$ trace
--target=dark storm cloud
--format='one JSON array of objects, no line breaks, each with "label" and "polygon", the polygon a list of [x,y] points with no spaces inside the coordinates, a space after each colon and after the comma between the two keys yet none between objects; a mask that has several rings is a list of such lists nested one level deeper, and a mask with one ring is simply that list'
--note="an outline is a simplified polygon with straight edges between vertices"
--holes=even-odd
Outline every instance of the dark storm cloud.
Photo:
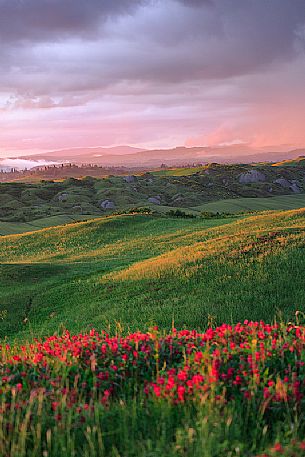
[{"label": "dark storm cloud", "polygon": [[213,0],[176,0],[176,1],[181,3],[188,7],[198,7],[207,5],[211,5],[213,4]]},{"label": "dark storm cloud", "polygon": [[[0,0],[0,135],[4,135],[26,122],[25,132],[31,131],[33,138],[37,137],[36,124],[48,138],[51,127],[63,139],[68,137],[64,126],[68,121],[72,131],[82,132],[84,119],[88,120],[88,131],[94,131],[97,139],[103,124],[102,137],[109,143],[115,132],[124,132],[120,142],[142,142],[151,135],[158,138],[170,134],[174,138],[179,130],[184,137],[217,128],[221,123],[221,138],[231,131],[234,138],[239,138],[239,125],[248,119],[252,127],[254,119],[263,119],[262,132],[270,117],[269,131],[274,123],[274,137],[278,132],[274,117],[278,112],[279,98],[282,106],[281,132],[286,131],[286,111],[299,113],[298,119],[303,119],[304,104],[305,38],[305,0]],[[17,131],[16,142],[8,138],[7,143],[17,144],[25,133]],[[304,128],[295,123],[296,118],[291,115],[291,125],[296,124],[299,132]],[[130,130],[136,137],[128,137]],[[43,140],[39,136],[36,146]]]},{"label": "dark storm cloud", "polygon": [[19,40],[41,40],[53,38],[58,39],[63,36],[67,36],[75,34],[85,35],[93,35],[101,21],[113,16],[123,14],[130,13],[141,4],[146,2],[143,0],[0,0],[0,37],[3,42]]},{"label": "dark storm cloud", "polygon": [[[70,85],[73,90],[91,88],[95,90],[123,80],[138,80],[158,82],[178,82],[190,80],[228,78],[258,71],[275,62],[292,59],[302,46],[302,33],[298,33],[305,24],[305,0],[83,0],[0,0],[0,62],[3,66],[2,83],[6,86],[6,79],[18,85],[19,71],[22,76],[22,91],[27,80],[38,81],[42,87],[57,74],[61,74],[61,83],[55,84],[65,87]],[[82,40],[73,47],[72,40]],[[14,67],[14,73],[9,72]]]}]

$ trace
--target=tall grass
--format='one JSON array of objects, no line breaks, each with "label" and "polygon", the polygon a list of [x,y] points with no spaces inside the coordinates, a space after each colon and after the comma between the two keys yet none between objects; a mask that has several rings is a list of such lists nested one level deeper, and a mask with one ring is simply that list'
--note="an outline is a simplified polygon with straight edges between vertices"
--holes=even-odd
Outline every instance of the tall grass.
[{"label": "tall grass", "polygon": [[188,331],[166,334],[155,329],[149,333],[112,337],[91,331],[90,334],[54,336],[35,343],[2,347],[0,374],[0,455],[4,457],[79,457],[83,456],[112,457],[182,456],[191,457],[252,457],[264,452],[266,456],[281,455],[301,457],[304,453],[303,437],[305,430],[303,413],[305,388],[304,354],[305,340],[305,327],[297,325],[246,323],[235,327],[227,326],[208,330],[203,334]]},{"label": "tall grass", "polygon": [[117,216],[67,227],[55,228],[33,234],[1,238],[0,255],[3,263],[0,267],[0,309],[3,313],[0,329],[0,337],[30,337],[32,330],[36,336],[54,332],[62,325],[74,331],[82,331],[93,325],[98,328],[105,328],[116,321],[120,321],[126,329],[134,330],[147,328],[147,324],[155,323],[166,329],[170,329],[173,319],[179,328],[188,327],[204,329],[211,315],[218,324],[225,322],[236,322],[247,318],[268,320],[280,314],[287,320],[291,319],[297,309],[305,311],[305,291],[303,273],[305,267],[304,246],[305,217],[303,209],[246,218],[233,222],[229,220],[201,221],[154,218],[150,216]]}]

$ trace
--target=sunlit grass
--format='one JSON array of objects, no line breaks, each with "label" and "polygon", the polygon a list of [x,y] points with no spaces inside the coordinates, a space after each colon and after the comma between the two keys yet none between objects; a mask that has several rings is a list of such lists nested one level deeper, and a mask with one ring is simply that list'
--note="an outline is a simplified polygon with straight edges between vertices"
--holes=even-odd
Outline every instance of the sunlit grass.
[{"label": "sunlit grass", "polygon": [[239,219],[220,219],[212,220],[165,218],[143,215],[113,216],[89,222],[49,229],[29,234],[4,237],[0,240],[0,256],[2,260],[0,267],[0,309],[6,314],[0,325],[0,335],[21,338],[32,333],[54,332],[62,325],[79,332],[93,324],[101,328],[120,320],[126,329],[146,328],[147,324],[155,322],[162,327],[169,329],[173,319],[180,328],[184,326],[205,328],[211,315],[218,323],[249,318],[266,320],[281,313],[288,321],[297,309],[305,310],[305,295],[303,273],[305,267],[304,244],[305,209],[285,212],[275,212]]}]

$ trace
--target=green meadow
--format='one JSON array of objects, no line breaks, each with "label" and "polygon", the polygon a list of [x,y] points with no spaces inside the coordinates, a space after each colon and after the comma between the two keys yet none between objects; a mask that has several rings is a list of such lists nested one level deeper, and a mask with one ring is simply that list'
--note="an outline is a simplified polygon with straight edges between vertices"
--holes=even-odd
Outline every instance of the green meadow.
[{"label": "green meadow", "polygon": [[0,236],[3,236],[13,234],[18,234],[22,233],[36,231],[48,227],[57,226],[76,222],[91,219],[98,216],[90,215],[72,215],[65,214],[61,215],[57,215],[32,220],[28,222],[12,222],[0,221]]},{"label": "green meadow", "polygon": [[[295,195],[283,195],[271,197],[261,197],[249,198],[249,197],[218,200],[206,203],[196,206],[190,206],[186,207],[182,206],[160,205],[157,206],[149,203],[143,203],[143,212],[147,209],[157,217],[170,216],[172,212],[179,211],[187,215],[199,216],[203,213],[211,213],[229,216],[231,215],[237,217],[244,213],[262,212],[276,210],[288,210],[301,208],[305,206],[305,194],[299,194]],[[14,234],[18,234],[36,231],[47,228],[69,224],[73,224],[76,222],[90,220],[101,217],[101,215],[87,212],[89,214],[72,214],[66,213],[55,215],[46,216],[41,218],[36,218],[26,222],[16,221],[0,221],[0,236],[4,236]],[[129,211],[133,211],[132,207]]]},{"label": "green meadow", "polygon": [[113,328],[118,322],[126,331],[146,328],[153,323],[167,330],[174,324],[179,328],[204,329],[209,323],[236,322],[245,319],[263,319],[269,321],[276,318],[291,320],[297,310],[305,311],[304,262],[305,210],[299,210],[271,212],[253,216],[213,219],[196,218],[190,219],[139,214],[110,216],[22,234],[3,236],[0,240],[0,269],[1,337],[20,338],[48,334],[63,328],[73,331],[85,330],[93,326],[97,328]]},{"label": "green meadow", "polygon": [[240,198],[221,200],[204,204],[193,208],[197,211],[203,211],[217,213],[215,212],[224,213],[235,213],[256,211],[285,210],[301,208],[305,206],[305,194],[301,194],[297,195],[286,195],[264,198]]},{"label": "green meadow", "polygon": [[[171,173],[138,176],[130,184],[122,178],[71,180],[59,183],[15,184],[3,186],[0,231],[0,333],[2,357],[0,371],[0,455],[7,457],[215,457],[273,457],[277,455],[303,457],[305,425],[302,414],[304,400],[297,386],[304,380],[303,357],[303,326],[305,307],[305,194],[274,185],[271,193],[268,182],[241,184],[238,177],[243,167],[215,166],[198,169],[184,169]],[[223,357],[221,361],[229,372],[236,369],[235,380],[218,376],[216,384],[210,375],[219,344],[223,344],[224,355],[229,343],[224,339],[218,340],[216,326],[226,323],[227,328],[243,320],[273,322],[277,349],[266,324],[263,338],[269,350],[267,360],[260,340],[261,376],[258,383],[254,384],[254,372],[243,369],[245,358],[250,361],[263,332],[254,324],[246,325],[241,336],[232,327],[230,348],[232,359]],[[181,333],[173,356],[171,340],[175,327],[179,330],[215,331],[214,340],[204,346],[204,359],[199,368],[195,361],[197,350],[202,350],[200,339],[193,341],[197,349]],[[266,166],[263,171],[271,184],[277,176],[277,167]],[[172,369],[176,380],[160,394],[161,385]],[[116,207],[105,211],[100,204],[105,199],[111,200]],[[296,322],[297,344],[287,322]],[[134,340],[133,332],[149,332],[141,336],[143,343]],[[294,177],[293,167],[288,168],[287,180]],[[157,204],[148,200],[154,195],[159,197]],[[240,347],[240,337],[250,346]],[[151,347],[149,354],[145,345],[148,337]],[[203,375],[202,385],[196,384],[199,375]],[[270,389],[270,408],[265,389]],[[101,332],[99,337],[92,331],[92,327]],[[186,380],[184,370],[192,372]],[[302,170],[298,178],[301,184]]]},{"label": "green meadow", "polygon": [[[258,214],[236,214],[213,217],[194,211],[198,217],[170,216],[167,211],[152,214],[138,213],[110,215],[84,221],[62,220],[65,224],[0,237],[0,337],[2,341],[1,377],[0,454],[6,457],[210,457],[246,457],[303,456],[305,425],[302,414],[304,403],[295,387],[304,377],[303,360],[303,327],[299,327],[305,313],[305,208],[282,211],[268,211]],[[241,388],[219,377],[216,384],[211,376],[213,354],[219,353],[217,336],[200,349],[209,362],[196,366],[194,348],[187,353],[188,341],[182,335],[173,359],[172,345],[164,346],[174,328],[208,331],[223,323],[229,325],[247,320],[275,322],[276,352],[266,326],[263,336],[269,355],[260,362],[261,375],[259,385],[254,383],[253,372],[241,368],[258,346],[264,355],[259,328],[243,336],[231,331],[231,359],[225,357],[220,361],[229,370],[236,370],[236,383],[245,375]],[[191,379],[185,381],[187,387],[202,373],[205,384],[187,392],[178,377],[185,378],[184,370],[194,370]],[[176,373],[173,394],[158,393],[170,368]],[[297,345],[291,331],[286,329],[286,322],[297,322],[295,332],[300,332]],[[131,333],[139,330],[149,332],[140,346]],[[112,341],[102,332],[99,337],[89,333],[92,328],[114,335]],[[287,402],[287,388],[280,379],[290,379],[291,399]],[[242,349],[238,346],[241,336],[251,345]],[[150,337],[151,352],[147,356],[145,339]],[[39,339],[58,334],[58,341],[53,336],[41,346]],[[228,341],[219,339],[227,351]],[[270,389],[270,400],[265,398],[266,389]],[[293,345],[299,348],[299,353],[294,353]],[[127,347],[121,338],[127,336]],[[226,382],[233,394],[227,393]],[[146,395],[146,388],[155,390]],[[285,401],[276,401],[280,394]]]}]

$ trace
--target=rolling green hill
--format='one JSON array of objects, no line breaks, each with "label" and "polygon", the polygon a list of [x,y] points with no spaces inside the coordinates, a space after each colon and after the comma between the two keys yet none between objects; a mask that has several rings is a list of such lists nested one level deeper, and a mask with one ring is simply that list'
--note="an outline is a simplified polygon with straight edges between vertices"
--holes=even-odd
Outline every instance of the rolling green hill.
[{"label": "rolling green hill", "polygon": [[[0,184],[0,234],[23,232],[37,228],[70,222],[71,218],[78,219],[129,211],[135,208],[149,208],[154,211],[164,213],[173,208],[191,212],[206,211],[205,205],[211,205],[211,211],[235,212],[241,210],[287,209],[304,206],[301,195],[305,195],[305,167],[295,167],[263,165],[258,166],[244,165],[225,165],[211,164],[203,167],[169,170],[153,173],[146,173],[136,176],[110,176],[104,179],[89,177],[81,179],[70,178],[64,181],[45,181],[38,183],[25,183],[17,182]],[[290,196],[292,200],[286,200],[286,196]],[[18,227],[15,223],[22,224]]]},{"label": "rolling green hill", "polygon": [[[131,214],[111,215],[30,232],[0,237],[0,337],[2,342],[1,379],[2,402],[0,444],[3,455],[23,456],[44,454],[56,457],[70,455],[139,456],[155,455],[186,456],[234,456],[275,455],[273,449],[279,449],[284,456],[303,455],[304,426],[302,419],[299,385],[304,392],[304,369],[303,364],[304,334],[305,290],[304,278],[305,258],[305,209],[267,212],[259,215],[205,218],[170,217],[165,214]],[[296,326],[248,322],[230,326],[245,319],[288,322],[296,319]],[[201,337],[191,329],[207,329]],[[50,223],[52,215],[40,224]],[[178,333],[173,327],[186,330]],[[39,338],[51,334],[48,340]],[[99,335],[92,327],[102,331]]]},{"label": "rolling green hill", "polygon": [[174,322],[179,327],[204,328],[211,319],[217,322],[239,321],[245,319],[271,319],[280,312],[286,321],[293,317],[295,310],[305,310],[305,290],[303,274],[305,265],[304,247],[305,209],[285,212],[275,212],[239,219],[186,219],[140,215],[126,215],[106,217],[26,234],[6,236],[0,239],[0,269],[1,337],[49,333],[55,331],[62,325],[72,330],[83,330],[91,326],[104,327],[119,321],[127,329],[143,328],[153,322],[167,329]]},{"label": "rolling green hill", "polygon": [[290,159],[277,162],[272,165],[275,167],[304,167],[305,165],[305,158],[304,156],[300,156],[295,159]]},{"label": "rolling green hill", "polygon": [[193,208],[192,209],[198,212],[229,213],[235,213],[257,211],[283,210],[296,209],[305,207],[305,194],[300,194],[296,195],[287,195],[265,198],[240,198],[221,200],[204,204]]},{"label": "rolling green hill", "polygon": [[81,221],[91,219],[99,216],[96,215],[81,215],[73,214],[75,215],[62,214],[64,215],[51,216],[33,220],[28,222],[4,222],[0,221],[0,236],[2,236],[13,234],[17,234],[34,231],[49,227],[56,226],[73,223],[77,221]]},{"label": "rolling green hill", "polygon": [[[283,210],[296,209],[305,207],[305,194],[295,194],[293,195],[284,195],[266,198],[239,198],[220,200],[188,208],[162,205],[155,206],[151,204],[147,204],[147,209],[157,216],[169,216],[178,209],[183,212],[180,214],[191,215],[195,217],[207,217],[207,213],[219,213],[221,218],[225,215],[236,215],[246,213],[260,212],[276,210]],[[101,217],[96,214],[87,215],[77,214],[70,215],[66,214],[56,215],[33,220],[28,222],[12,222],[0,221],[0,236],[25,233],[40,230],[43,228],[58,226],[66,224],[72,224],[78,221],[85,221]]]}]

